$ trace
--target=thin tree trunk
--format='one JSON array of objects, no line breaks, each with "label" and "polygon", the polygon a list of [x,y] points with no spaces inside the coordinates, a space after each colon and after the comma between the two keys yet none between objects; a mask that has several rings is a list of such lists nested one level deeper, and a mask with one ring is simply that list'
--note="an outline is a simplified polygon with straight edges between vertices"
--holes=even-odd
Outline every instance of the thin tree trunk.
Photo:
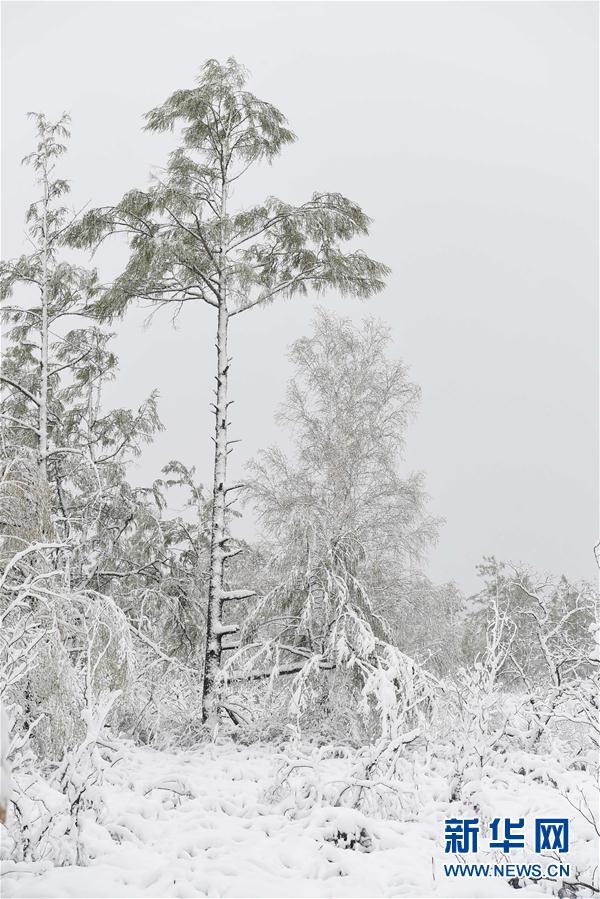
[{"label": "thin tree trunk", "polygon": [[[224,602],[232,600],[242,600],[256,595],[252,590],[223,590],[225,561],[240,551],[228,548],[227,504],[226,500],[228,489],[226,479],[227,474],[228,438],[228,378],[230,361],[228,357],[228,325],[226,255],[227,232],[226,224],[228,189],[226,168],[223,164],[222,174],[220,211],[221,225],[219,274],[219,294],[216,347],[217,351],[217,363],[215,415],[213,499],[212,507],[209,587],[204,668],[202,716],[204,721],[215,716],[218,711],[218,699],[215,694],[223,652],[222,639],[224,635],[235,633],[240,629],[235,624],[225,625],[222,619]],[[223,159],[227,159],[228,151],[225,147]]]},{"label": "thin tree trunk", "polygon": [[255,595],[254,590],[223,590],[225,562],[240,552],[227,547],[229,536],[227,524],[227,492],[236,488],[227,488],[227,457],[230,451],[227,438],[228,422],[227,386],[230,360],[227,355],[227,331],[228,327],[226,254],[227,232],[226,224],[227,208],[227,173],[224,165],[221,186],[221,240],[219,270],[219,299],[217,323],[217,385],[215,405],[215,457],[210,548],[210,579],[208,589],[208,609],[206,619],[206,651],[204,657],[204,681],[202,687],[202,721],[215,717],[218,711],[218,700],[215,693],[223,651],[223,637],[227,634],[235,634],[239,629],[237,624],[223,624],[223,606],[226,601],[246,599]]},{"label": "thin tree trunk", "polygon": [[50,487],[48,477],[48,398],[49,312],[48,308],[49,300],[49,250],[48,219],[49,197],[48,166],[46,158],[43,165],[42,262],[40,341],[40,379],[38,429],[39,433],[38,442],[39,457],[38,461],[40,478],[39,487],[40,500],[39,517],[39,528],[42,539],[49,539],[52,535]]},{"label": "thin tree trunk", "polygon": [[48,201],[48,180],[47,165],[44,163],[43,182],[44,192],[43,205],[42,263],[41,318],[41,348],[40,371],[39,424],[39,462],[42,485],[47,484],[48,423]]},{"label": "thin tree trunk", "polygon": [[217,361],[215,416],[213,497],[212,507],[209,588],[206,633],[206,647],[204,663],[203,698],[203,721],[216,712],[214,692],[221,662],[223,626],[222,620],[224,563],[226,554],[226,505],[227,443],[228,426],[227,417],[227,397],[229,362],[227,355],[228,320],[225,246],[226,240],[227,190],[226,170],[223,166],[222,172],[220,212],[221,228],[219,274],[219,293],[216,343]]},{"label": "thin tree trunk", "polygon": [[226,482],[227,460],[227,389],[228,375],[227,340],[228,314],[224,297],[221,298],[218,311],[217,344],[217,384],[215,410],[215,442],[213,496],[210,557],[210,576],[207,621],[207,631],[203,693],[203,716],[205,720],[210,715],[215,684],[221,663],[223,626],[222,620],[224,563],[226,556]]}]

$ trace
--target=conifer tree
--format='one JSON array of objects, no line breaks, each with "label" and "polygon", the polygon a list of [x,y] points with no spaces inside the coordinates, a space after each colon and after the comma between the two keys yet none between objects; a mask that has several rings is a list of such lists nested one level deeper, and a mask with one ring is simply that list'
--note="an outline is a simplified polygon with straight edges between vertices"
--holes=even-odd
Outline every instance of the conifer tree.
[{"label": "conifer tree", "polygon": [[227,457],[232,448],[228,422],[229,326],[234,319],[252,309],[280,298],[334,290],[344,295],[368,297],[382,289],[387,268],[358,250],[343,251],[342,244],[368,233],[369,219],[357,204],[337,193],[317,193],[298,207],[271,196],[249,209],[233,209],[232,194],[237,181],[253,166],[262,161],[271,162],[294,138],[281,111],[246,91],[247,72],[231,57],[224,65],[212,59],[203,66],[196,87],[177,91],[145,117],[147,131],[163,132],[181,128],[181,143],[170,155],[165,169],[148,190],[130,190],[117,205],[90,211],[70,232],[73,246],[95,246],[110,233],[127,232],[132,252],[126,267],[100,302],[100,312],[107,317],[122,314],[132,299],[140,299],[178,310],[187,302],[203,302],[214,309],[217,354],[210,569],[203,693],[205,718],[218,707],[217,684],[224,635],[239,630],[235,624],[224,624],[223,611],[226,602],[252,597],[253,590],[226,589],[225,562],[239,552],[229,533],[229,506],[237,486],[227,483]]}]

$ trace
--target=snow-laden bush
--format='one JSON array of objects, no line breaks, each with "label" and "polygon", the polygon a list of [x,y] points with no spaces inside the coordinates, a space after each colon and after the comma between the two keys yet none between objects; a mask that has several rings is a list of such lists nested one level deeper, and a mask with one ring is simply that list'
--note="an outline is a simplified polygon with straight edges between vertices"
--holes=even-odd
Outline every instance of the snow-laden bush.
[{"label": "snow-laden bush", "polygon": [[94,696],[106,691],[123,690],[131,679],[133,659],[130,630],[122,612],[110,597],[90,592],[78,595],[67,592],[61,584],[62,572],[49,570],[31,560],[31,556],[44,557],[48,547],[42,547],[18,561],[19,576],[10,579],[8,565],[2,585],[3,623],[1,661],[3,672],[0,689],[3,700],[19,709],[17,727],[27,728],[37,720],[32,736],[32,745],[40,759],[56,759],[84,738],[82,715]]},{"label": "snow-laden bush", "polygon": [[7,839],[3,845],[3,857],[34,864],[47,861],[54,865],[86,864],[89,860],[90,835],[99,824],[102,813],[101,787],[104,771],[116,762],[117,752],[105,730],[106,720],[117,696],[117,692],[99,695],[81,712],[85,736],[74,748],[66,750],[58,766],[49,764],[41,765],[31,747],[31,729],[24,730],[13,727],[8,753],[12,769],[11,807],[6,822]]},{"label": "snow-laden bush", "polygon": [[157,645],[153,648],[143,644],[136,647],[136,674],[123,696],[119,699],[115,714],[115,728],[125,737],[133,738],[136,742],[160,747],[191,746],[207,738],[207,732],[202,719],[202,685],[198,670],[184,663],[176,657],[167,657]]},{"label": "snow-laden bush", "polygon": [[349,739],[358,744],[408,730],[429,706],[436,680],[425,669],[392,645],[386,621],[376,612],[366,587],[356,573],[364,549],[353,534],[346,534],[329,543],[325,554],[306,568],[292,567],[287,578],[262,597],[248,616],[240,634],[240,644],[224,665],[221,703],[237,719],[246,720],[231,708],[236,702],[252,714],[252,705],[262,706],[259,716],[276,718],[303,734],[320,739]]},{"label": "snow-laden bush", "polygon": [[[410,768],[410,747],[418,746],[425,753],[430,739],[434,708],[439,699],[442,687],[434,678],[395,648],[382,644],[369,661],[353,659],[351,663],[359,671],[361,687],[355,694],[356,710],[363,723],[362,733],[369,733],[370,737],[354,743],[352,748],[344,737],[337,743],[323,741],[321,746],[308,750],[304,732],[297,727],[294,739],[287,750],[273,788],[274,797],[292,796],[298,810],[325,802],[335,806],[342,805],[366,811],[405,816],[407,812],[403,782]],[[331,779],[326,775],[329,761],[340,758],[347,759],[344,776]]]}]

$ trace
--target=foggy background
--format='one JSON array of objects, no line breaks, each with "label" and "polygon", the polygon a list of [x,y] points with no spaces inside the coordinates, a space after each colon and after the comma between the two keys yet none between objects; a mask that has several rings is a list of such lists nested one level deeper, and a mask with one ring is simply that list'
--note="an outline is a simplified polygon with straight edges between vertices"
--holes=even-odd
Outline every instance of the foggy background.
[{"label": "foggy background", "polygon": [[[320,303],[357,321],[371,313],[392,327],[394,355],[404,358],[423,393],[419,413],[411,428],[402,469],[426,471],[431,513],[447,519],[426,570],[436,582],[454,579],[466,591],[478,588],[474,567],[484,553],[529,562],[540,569],[594,578],[593,546],[597,538],[598,46],[598,6],[591,3],[375,3],[23,2],[2,4],[2,254],[5,259],[26,251],[23,223],[26,206],[37,196],[30,170],[19,162],[33,148],[34,128],[24,115],[30,110],[72,114],[72,141],[58,171],[71,181],[74,208],[115,203],[127,189],[147,185],[150,169],[164,163],[173,138],[142,133],[142,115],[177,89],[191,87],[203,61],[233,55],[251,70],[250,90],[283,110],[299,140],[271,165],[259,168],[235,198],[244,205],[272,194],[295,203],[318,191],[339,191],[359,202],[374,221],[371,237],[361,242],[366,252],[394,269],[384,293],[367,302],[326,297]],[[134,480],[148,483],[172,457],[196,466],[201,480],[209,485],[212,475],[213,309],[189,304],[173,329],[168,312],[161,311],[144,331],[145,312],[132,310],[115,328],[122,375],[105,395],[110,405],[137,406],[154,387],[160,388],[160,414],[166,427],[140,461]],[[315,301],[296,297],[233,319],[231,330],[232,437],[244,438],[231,457],[233,479],[257,449],[286,440],[273,421],[290,372],[285,352],[292,341],[308,332]],[[96,258],[102,281],[117,273],[127,250],[114,239]],[[251,536],[254,525],[249,517],[233,531]]]}]

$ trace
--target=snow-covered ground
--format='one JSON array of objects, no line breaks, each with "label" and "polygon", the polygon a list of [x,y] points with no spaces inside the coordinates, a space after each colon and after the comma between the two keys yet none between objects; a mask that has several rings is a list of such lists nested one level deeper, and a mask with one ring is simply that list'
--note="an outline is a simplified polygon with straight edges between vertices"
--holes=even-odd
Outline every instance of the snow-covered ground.
[{"label": "snow-covered ground", "polygon": [[[351,808],[328,805],[326,788],[315,798],[312,789],[273,791],[283,760],[274,747],[209,744],[192,751],[164,752],[127,744],[121,749],[119,761],[108,769],[98,792],[100,812],[86,811],[81,833],[89,864],[56,866],[56,859],[3,863],[2,894],[6,897],[81,897],[311,896],[338,897],[353,896],[514,896],[514,890],[504,878],[447,879],[443,871],[443,863],[457,859],[444,853],[443,819],[468,807],[448,803],[442,780],[436,772],[412,765],[414,783],[407,783],[404,820],[370,816]],[[485,816],[484,806],[512,818],[537,814],[568,815],[573,822],[572,838],[592,865],[597,842],[593,832],[560,792],[544,783],[531,782],[523,789],[523,775],[499,776],[492,772],[477,779],[476,794],[471,800]],[[347,759],[329,758],[319,771],[326,784],[347,774]],[[556,892],[561,883],[526,883],[522,895],[546,895]],[[412,799],[421,792],[421,811],[414,814]],[[311,749],[313,764],[324,755]],[[317,766],[296,772],[307,771],[313,780]],[[484,860],[482,853],[466,861]],[[302,792],[308,801],[296,802]]]}]

